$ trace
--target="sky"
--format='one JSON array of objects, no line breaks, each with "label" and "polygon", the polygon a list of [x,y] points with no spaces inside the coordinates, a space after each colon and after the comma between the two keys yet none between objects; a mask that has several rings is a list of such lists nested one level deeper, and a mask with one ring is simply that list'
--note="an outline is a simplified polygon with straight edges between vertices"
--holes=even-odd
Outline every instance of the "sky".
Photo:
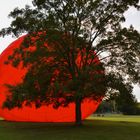
[{"label": "sky", "polygon": [[[15,7],[24,8],[25,4],[32,5],[31,1],[33,0],[1,0],[0,3],[0,29],[4,28],[9,26],[12,19],[8,18],[8,15]],[[127,22],[123,23],[123,26],[129,27],[132,24],[139,32],[140,30],[140,10],[139,12],[133,8],[131,8],[125,13],[126,21]],[[15,38],[10,37],[12,36],[7,36],[3,38],[1,36],[0,39],[0,55],[4,49],[13,41],[17,39]],[[136,97],[139,102],[140,102],[140,87],[136,85],[134,87],[133,93]]]}]

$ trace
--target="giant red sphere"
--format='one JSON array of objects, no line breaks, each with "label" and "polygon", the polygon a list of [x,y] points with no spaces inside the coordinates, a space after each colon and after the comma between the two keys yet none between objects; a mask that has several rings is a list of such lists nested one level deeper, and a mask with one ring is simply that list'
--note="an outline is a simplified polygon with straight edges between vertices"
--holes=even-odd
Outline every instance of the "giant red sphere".
[{"label": "giant red sphere", "polygon": [[[10,84],[14,85],[20,82],[21,82],[22,79],[26,72],[26,70],[21,68],[20,67],[16,68],[9,64],[9,65],[4,64],[8,57],[10,55],[13,53],[14,49],[19,47],[23,41],[23,40],[25,36],[23,36],[21,37],[9,45],[3,52],[0,56],[0,117],[2,117],[6,120],[11,121],[19,121],[38,122],[74,122],[75,120],[75,105],[74,103],[70,103],[67,107],[59,107],[58,109],[54,109],[52,105],[44,106],[46,105],[39,107],[41,108],[36,108],[35,105],[32,105],[32,107],[26,106],[21,107],[23,108],[17,108],[17,107],[11,110],[9,110],[5,108],[2,107],[7,95],[10,94],[5,84]],[[82,103],[81,107],[82,113],[82,119],[84,119],[94,112],[98,106],[100,102],[99,100],[99,102],[87,99],[85,99]]]}]

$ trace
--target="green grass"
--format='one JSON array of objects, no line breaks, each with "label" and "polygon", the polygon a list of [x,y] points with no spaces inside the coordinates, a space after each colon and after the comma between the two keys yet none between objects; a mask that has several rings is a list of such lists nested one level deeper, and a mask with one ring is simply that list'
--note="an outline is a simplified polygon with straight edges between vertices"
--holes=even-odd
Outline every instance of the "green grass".
[{"label": "green grass", "polygon": [[140,140],[140,116],[113,116],[97,117],[93,116],[88,118],[88,119],[84,121],[84,125],[80,127],[77,127],[70,123],[60,123],[56,124],[52,123],[34,123],[16,122],[12,122],[0,121],[0,140]]},{"label": "green grass", "polygon": [[140,123],[140,116],[133,115],[135,116],[131,115],[119,115],[115,114],[117,115],[106,115],[103,117],[96,117],[95,115],[88,118],[88,119],[101,120],[107,121],[120,122],[130,122],[133,123],[131,122],[136,123]]}]

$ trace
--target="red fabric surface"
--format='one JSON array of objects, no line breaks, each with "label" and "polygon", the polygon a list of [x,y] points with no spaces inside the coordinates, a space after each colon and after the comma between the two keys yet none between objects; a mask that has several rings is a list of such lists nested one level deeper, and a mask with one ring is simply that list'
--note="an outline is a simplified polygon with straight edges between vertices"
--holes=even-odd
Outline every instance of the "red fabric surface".
[{"label": "red fabric surface", "polygon": [[[54,109],[52,106],[52,105],[47,106],[43,106],[37,109],[36,109],[34,105],[31,107],[23,106],[20,110],[19,108],[15,108],[11,110],[5,109],[2,108],[2,105],[6,98],[6,95],[9,94],[5,84],[15,84],[21,82],[23,76],[25,75],[26,71],[25,69],[21,69],[20,67],[16,68],[10,65],[5,65],[4,63],[7,59],[10,54],[12,54],[12,53],[14,49],[19,47],[24,38],[24,37],[25,36],[21,37],[9,45],[3,52],[0,56],[0,117],[2,117],[6,120],[11,121],[20,121],[39,122],[74,122],[75,120],[75,104],[73,103],[69,104],[69,106],[67,107],[59,107],[58,109]],[[82,119],[84,119],[94,112],[98,106],[99,104],[100,103],[92,100],[87,99],[83,101],[82,106]]]}]

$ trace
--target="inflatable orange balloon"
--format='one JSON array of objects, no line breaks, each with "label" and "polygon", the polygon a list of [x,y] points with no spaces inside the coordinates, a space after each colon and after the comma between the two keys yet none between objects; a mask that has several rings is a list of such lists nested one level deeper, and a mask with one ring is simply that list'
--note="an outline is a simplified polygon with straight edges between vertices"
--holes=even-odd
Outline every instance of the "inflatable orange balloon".
[{"label": "inflatable orange balloon", "polygon": [[[26,36],[22,36],[7,47],[0,56],[0,117],[2,117],[6,120],[11,121],[16,121],[35,122],[74,122],[75,120],[75,105],[74,103],[70,103],[67,107],[59,107],[58,109],[54,109],[52,104],[51,104],[47,106],[43,105],[39,108],[36,108],[35,105],[30,106],[32,107],[26,106],[21,107],[23,108],[19,108],[15,107],[14,109],[9,110],[6,108],[4,108],[2,107],[7,95],[10,94],[5,84],[9,84],[14,85],[21,82],[24,75],[25,75],[26,71],[27,70],[19,67],[16,68],[9,64],[9,65],[4,64],[8,57],[8,56],[12,54],[15,48],[19,48],[25,37]],[[94,112],[98,106],[100,102],[99,100],[99,102],[87,99],[85,99],[82,103],[81,107],[82,113],[82,120],[84,119]]]}]

